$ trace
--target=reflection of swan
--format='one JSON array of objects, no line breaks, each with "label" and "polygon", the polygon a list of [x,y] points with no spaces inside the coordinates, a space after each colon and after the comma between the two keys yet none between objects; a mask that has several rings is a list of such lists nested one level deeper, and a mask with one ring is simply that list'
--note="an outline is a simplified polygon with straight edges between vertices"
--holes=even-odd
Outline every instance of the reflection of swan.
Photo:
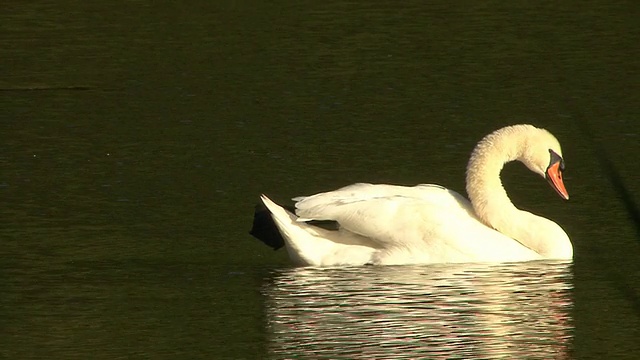
[{"label": "reflection of swan", "polygon": [[532,359],[568,358],[571,345],[572,323],[570,319],[572,282],[571,263],[567,261],[537,261],[505,264],[446,264],[427,266],[334,268],[330,269],[297,268],[278,271],[264,288],[270,358],[373,358],[377,359],[460,358],[468,359],[479,358]]},{"label": "reflection of swan", "polygon": [[[286,244],[290,257],[299,265],[329,266],[336,265],[387,264],[504,261],[522,261],[538,259],[571,259],[573,252],[571,242],[560,226],[550,220],[516,208],[509,199],[498,176],[505,162],[520,160],[532,171],[546,178],[552,186],[564,199],[569,197],[562,180],[564,165],[560,146],[555,137],[546,130],[527,125],[516,125],[497,130],[480,141],[472,153],[467,169],[466,181],[470,202],[454,191],[435,185],[420,185],[413,187],[386,185],[356,184],[338,190],[295,199],[297,216],[277,205],[265,196],[261,197]],[[340,230],[328,230],[307,224],[308,220],[334,220],[339,224]],[[259,217],[257,213],[252,234],[268,243],[283,242],[277,233],[271,232],[271,240],[265,239],[257,224]]]}]

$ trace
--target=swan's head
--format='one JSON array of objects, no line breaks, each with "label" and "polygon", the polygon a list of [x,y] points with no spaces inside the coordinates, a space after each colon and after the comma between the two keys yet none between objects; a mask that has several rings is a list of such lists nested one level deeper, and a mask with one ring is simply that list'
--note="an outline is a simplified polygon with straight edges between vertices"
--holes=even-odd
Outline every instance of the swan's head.
[{"label": "swan's head", "polygon": [[554,190],[564,199],[568,200],[569,196],[564,184],[562,174],[565,168],[560,145],[557,139],[551,133],[544,129],[540,129],[532,126],[528,129],[522,155],[520,159],[530,170],[540,175],[546,179]]}]

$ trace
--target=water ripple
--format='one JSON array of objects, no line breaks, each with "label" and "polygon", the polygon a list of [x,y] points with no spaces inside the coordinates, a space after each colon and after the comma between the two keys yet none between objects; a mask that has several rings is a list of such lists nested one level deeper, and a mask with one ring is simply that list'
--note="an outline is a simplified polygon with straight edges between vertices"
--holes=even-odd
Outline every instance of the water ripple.
[{"label": "water ripple", "polygon": [[570,262],[546,262],[508,264],[438,265],[434,266],[364,267],[333,269],[298,268],[275,271],[263,289],[265,295],[270,354],[272,358],[387,358],[391,359],[430,358],[462,358],[466,359],[511,358],[545,359],[569,357],[573,333],[573,325],[569,314],[572,306],[572,268]]}]

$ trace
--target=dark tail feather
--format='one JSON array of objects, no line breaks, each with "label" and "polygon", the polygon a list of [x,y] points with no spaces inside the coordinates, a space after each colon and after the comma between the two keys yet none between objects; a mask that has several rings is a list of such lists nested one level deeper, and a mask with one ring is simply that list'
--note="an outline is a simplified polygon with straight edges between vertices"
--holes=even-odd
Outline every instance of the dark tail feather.
[{"label": "dark tail feather", "polygon": [[[250,234],[275,250],[277,250],[285,245],[285,240],[281,235],[269,211],[264,204],[261,202],[255,206],[253,225],[249,233]],[[328,220],[323,220],[321,221],[307,221],[308,224],[320,227],[329,230],[338,230],[339,227],[337,222]],[[282,206],[288,211],[295,214],[295,207],[291,206]]]},{"label": "dark tail feather", "polygon": [[249,233],[256,238],[276,250],[277,250],[285,245],[284,240],[271,216],[271,214],[265,206],[262,203],[256,204],[252,228]]}]

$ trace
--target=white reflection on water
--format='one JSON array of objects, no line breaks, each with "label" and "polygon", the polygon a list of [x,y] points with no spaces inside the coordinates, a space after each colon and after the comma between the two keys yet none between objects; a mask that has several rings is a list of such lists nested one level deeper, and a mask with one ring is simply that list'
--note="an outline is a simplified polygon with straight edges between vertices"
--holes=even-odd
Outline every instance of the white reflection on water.
[{"label": "white reflection on water", "polygon": [[272,358],[384,358],[390,359],[415,358],[455,358],[474,359],[481,358],[538,359],[569,358],[574,327],[569,314],[572,306],[572,267],[570,262],[545,261],[507,264],[467,264],[430,266],[360,267],[336,269],[297,268],[277,271],[264,288],[270,354]]}]

